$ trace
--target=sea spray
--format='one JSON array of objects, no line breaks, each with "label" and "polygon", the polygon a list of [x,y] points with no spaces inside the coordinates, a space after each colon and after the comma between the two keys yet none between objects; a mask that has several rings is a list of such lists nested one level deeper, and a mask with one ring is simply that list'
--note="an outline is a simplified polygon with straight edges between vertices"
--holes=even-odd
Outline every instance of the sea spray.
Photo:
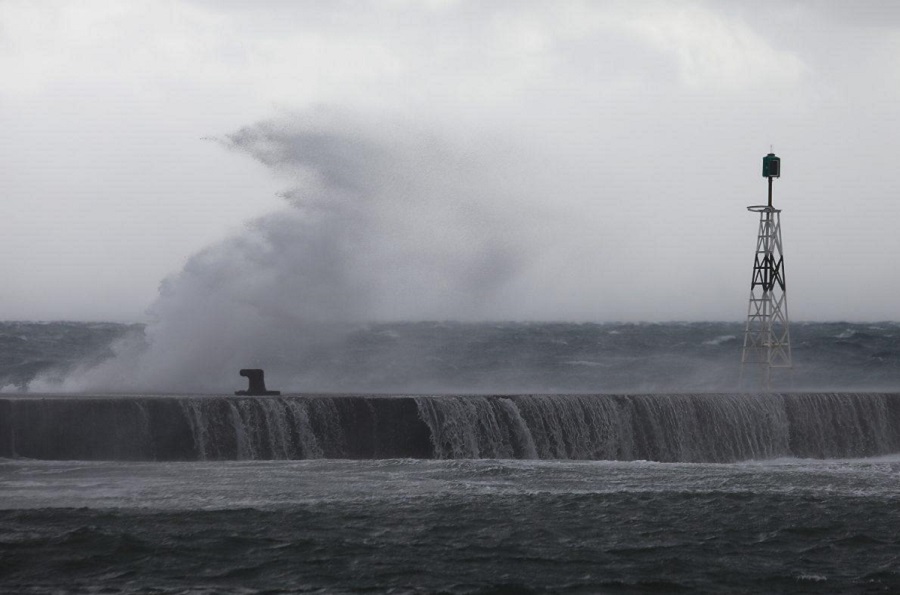
[{"label": "sea spray", "polygon": [[490,173],[473,156],[462,156],[430,136],[398,125],[380,128],[333,114],[307,114],[249,126],[219,140],[225,146],[259,160],[291,184],[283,194],[289,206],[250,222],[244,230],[190,257],[182,270],[162,281],[157,301],[149,308],[150,323],[113,345],[114,356],[100,363],[88,362],[60,378],[49,373],[30,382],[31,391],[90,391],[203,392],[232,390],[234,372],[245,367],[264,367],[271,384],[294,389],[342,390],[341,379],[323,372],[319,362],[327,362],[361,323],[386,319],[479,319],[505,311],[493,298],[535,249],[532,237],[516,236],[505,223],[514,196],[520,213],[525,203],[510,179]]}]

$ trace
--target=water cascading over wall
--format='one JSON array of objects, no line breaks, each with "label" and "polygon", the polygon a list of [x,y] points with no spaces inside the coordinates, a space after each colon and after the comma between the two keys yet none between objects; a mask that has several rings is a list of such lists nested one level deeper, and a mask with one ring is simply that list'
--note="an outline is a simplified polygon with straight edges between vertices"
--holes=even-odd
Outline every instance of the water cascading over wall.
[{"label": "water cascading over wall", "polygon": [[900,452],[900,394],[789,394],[418,396],[292,396],[276,397],[154,396],[91,397],[87,396],[11,396],[0,399],[0,457],[77,460],[218,460],[340,458],[515,458],[723,462],[780,457],[837,458],[873,456]]}]

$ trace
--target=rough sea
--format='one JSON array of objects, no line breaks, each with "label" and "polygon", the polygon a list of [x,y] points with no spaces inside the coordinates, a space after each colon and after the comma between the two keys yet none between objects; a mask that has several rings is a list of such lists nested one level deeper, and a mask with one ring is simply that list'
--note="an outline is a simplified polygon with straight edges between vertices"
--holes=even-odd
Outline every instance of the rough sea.
[{"label": "rough sea", "polygon": [[283,397],[240,398],[225,394],[34,394],[26,388],[40,374],[61,378],[80,363],[110,358],[109,341],[142,328],[80,323],[0,323],[0,511],[0,593],[821,593],[900,592],[900,324],[800,323],[792,327],[796,371],[776,393],[761,394],[737,390],[742,326],[731,323],[637,324],[485,324],[425,323],[365,325],[346,333],[346,341],[307,363],[315,378],[335,379],[317,395],[294,393],[296,387],[270,382]]}]

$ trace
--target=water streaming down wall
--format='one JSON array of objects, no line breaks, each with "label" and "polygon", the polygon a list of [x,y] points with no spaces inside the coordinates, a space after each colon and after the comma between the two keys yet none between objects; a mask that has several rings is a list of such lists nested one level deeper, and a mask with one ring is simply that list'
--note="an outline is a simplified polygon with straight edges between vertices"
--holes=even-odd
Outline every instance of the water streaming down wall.
[{"label": "water streaming down wall", "polygon": [[300,396],[268,397],[172,396],[135,397],[27,396],[0,398],[0,456],[45,459],[204,460],[339,458],[516,458],[722,462],[790,456],[817,458],[862,457],[900,452],[900,394],[860,394],[823,394],[571,395],[463,396]]}]

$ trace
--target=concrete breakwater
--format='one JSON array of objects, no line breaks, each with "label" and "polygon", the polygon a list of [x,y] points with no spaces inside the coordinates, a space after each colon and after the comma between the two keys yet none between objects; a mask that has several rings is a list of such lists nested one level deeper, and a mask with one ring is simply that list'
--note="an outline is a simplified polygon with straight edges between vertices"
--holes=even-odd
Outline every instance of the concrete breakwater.
[{"label": "concrete breakwater", "polygon": [[326,458],[376,459],[387,458],[514,458],[723,462],[780,457],[847,458],[900,453],[900,393],[794,393],[784,394],[500,395],[289,395],[273,397],[170,395],[134,396],[50,395],[6,395],[0,398],[0,457],[70,460],[252,460]]}]

